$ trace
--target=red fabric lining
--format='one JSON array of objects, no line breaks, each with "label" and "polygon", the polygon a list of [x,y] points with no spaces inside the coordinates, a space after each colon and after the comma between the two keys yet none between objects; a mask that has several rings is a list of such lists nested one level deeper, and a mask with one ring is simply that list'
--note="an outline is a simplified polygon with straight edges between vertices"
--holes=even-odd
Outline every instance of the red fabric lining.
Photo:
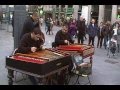
[{"label": "red fabric lining", "polygon": [[45,63],[45,61],[40,59],[30,58],[31,57],[18,56],[15,56],[11,57],[15,60],[18,60],[28,62],[34,63],[41,64]]}]

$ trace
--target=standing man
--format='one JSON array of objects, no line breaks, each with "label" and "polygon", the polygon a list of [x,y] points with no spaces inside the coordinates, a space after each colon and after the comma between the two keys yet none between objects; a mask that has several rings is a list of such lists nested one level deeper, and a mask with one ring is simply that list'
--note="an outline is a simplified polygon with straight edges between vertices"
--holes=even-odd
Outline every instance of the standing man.
[{"label": "standing man", "polygon": [[95,19],[92,19],[92,20],[88,27],[88,31],[89,39],[89,43],[88,44],[90,45],[91,41],[93,46],[94,46],[94,41],[96,34],[97,36],[98,29],[97,25],[95,23]]},{"label": "standing man", "polygon": [[39,18],[37,12],[33,12],[32,17],[28,17],[25,21],[24,23],[22,32],[20,37],[21,39],[23,35],[27,33],[31,32],[35,24],[38,23]]},{"label": "standing man", "polygon": [[104,28],[103,30],[104,25],[103,22],[101,22],[99,27],[98,30],[97,34],[98,38],[97,47],[98,48],[100,44],[100,49],[102,46],[102,44],[104,36]]},{"label": "standing man", "polygon": [[84,40],[83,39],[83,38],[85,35],[85,23],[82,16],[81,18],[80,16],[80,20],[77,21],[77,25],[78,35],[77,34],[78,38],[78,43],[80,43],[80,40],[82,45]]}]

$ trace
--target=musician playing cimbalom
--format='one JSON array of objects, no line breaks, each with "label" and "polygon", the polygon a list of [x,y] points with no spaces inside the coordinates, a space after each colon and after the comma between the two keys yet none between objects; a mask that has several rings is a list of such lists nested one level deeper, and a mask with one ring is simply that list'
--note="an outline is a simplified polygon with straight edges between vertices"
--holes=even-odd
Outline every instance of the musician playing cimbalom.
[{"label": "musician playing cimbalom", "polygon": [[73,44],[74,43],[74,39],[73,41],[69,33],[68,32],[68,26],[64,24],[62,27],[62,30],[59,30],[56,34],[55,39],[55,43],[57,46],[62,45],[66,45]]},{"label": "musician playing cimbalom", "polygon": [[[68,32],[68,25],[63,24],[65,25],[62,26],[62,30],[60,30],[56,33],[55,40],[55,45],[57,46],[61,45],[65,45],[74,44],[74,39],[73,41],[69,33]],[[58,79],[59,84],[63,84],[64,82],[64,78],[65,80],[64,76],[65,72],[63,71],[62,71],[59,77],[59,81]],[[70,72],[73,66],[72,61],[69,65],[69,69],[68,67],[69,71]]]},{"label": "musician playing cimbalom", "polygon": [[[31,32],[29,33],[24,34],[22,38],[19,46],[16,52],[17,53],[22,53],[27,54],[35,52],[42,49],[42,45],[44,44],[45,39],[44,35],[40,29],[39,26],[35,25],[37,26],[34,26]],[[33,76],[29,76],[29,78],[33,84],[33,85],[37,85],[37,81],[36,80]]]}]

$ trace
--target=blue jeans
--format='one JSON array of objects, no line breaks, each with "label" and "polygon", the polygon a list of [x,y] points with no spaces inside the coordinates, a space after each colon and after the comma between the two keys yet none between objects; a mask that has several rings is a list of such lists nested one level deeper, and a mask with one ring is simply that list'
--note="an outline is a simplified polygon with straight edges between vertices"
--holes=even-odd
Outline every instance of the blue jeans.
[{"label": "blue jeans", "polygon": [[106,44],[108,40],[108,36],[104,36],[104,46],[106,50],[107,45],[108,44]]}]

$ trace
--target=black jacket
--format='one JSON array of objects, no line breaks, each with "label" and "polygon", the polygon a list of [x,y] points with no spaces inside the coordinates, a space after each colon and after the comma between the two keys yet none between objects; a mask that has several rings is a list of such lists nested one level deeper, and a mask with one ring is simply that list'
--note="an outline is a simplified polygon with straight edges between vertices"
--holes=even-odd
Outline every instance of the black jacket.
[{"label": "black jacket", "polygon": [[101,31],[100,33],[100,26],[98,29],[97,36],[99,37],[101,37],[99,36],[104,37],[104,30],[102,26]]},{"label": "black jacket", "polygon": [[22,38],[23,35],[32,31],[34,26],[34,19],[33,21],[32,17],[28,17],[25,21],[23,25],[23,27],[20,38]]},{"label": "black jacket", "polygon": [[78,35],[80,35],[84,36],[85,35],[85,31],[86,27],[85,22],[83,21],[78,20],[77,23],[77,25]]},{"label": "black jacket", "polygon": [[42,40],[40,40],[36,41],[31,38],[31,33],[27,33],[25,34],[24,34],[22,38],[19,46],[17,51],[15,52],[18,53],[31,53],[31,47],[37,47],[39,51],[40,49],[40,45],[43,45],[44,41]]},{"label": "black jacket", "polygon": [[69,33],[64,34],[63,35],[62,30],[59,30],[56,34],[55,38],[55,42],[57,46],[62,45],[66,45],[66,43],[64,43],[64,40],[68,40],[70,43],[74,43],[74,42],[71,37]]}]

